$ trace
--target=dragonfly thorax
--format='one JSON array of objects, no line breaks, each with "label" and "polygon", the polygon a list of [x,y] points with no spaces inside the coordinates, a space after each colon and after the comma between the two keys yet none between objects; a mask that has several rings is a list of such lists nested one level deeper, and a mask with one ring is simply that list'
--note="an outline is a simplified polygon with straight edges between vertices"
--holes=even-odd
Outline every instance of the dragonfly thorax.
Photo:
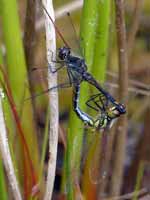
[{"label": "dragonfly thorax", "polygon": [[98,118],[94,121],[94,125],[96,129],[101,130],[99,129],[104,130],[107,126],[108,128],[108,125],[111,119],[107,116],[107,113],[101,113],[101,114],[96,117]]},{"label": "dragonfly thorax", "polygon": [[70,48],[66,47],[61,47],[63,48],[59,48],[58,52],[58,56],[60,60],[65,60],[70,56],[70,52],[71,54]]}]

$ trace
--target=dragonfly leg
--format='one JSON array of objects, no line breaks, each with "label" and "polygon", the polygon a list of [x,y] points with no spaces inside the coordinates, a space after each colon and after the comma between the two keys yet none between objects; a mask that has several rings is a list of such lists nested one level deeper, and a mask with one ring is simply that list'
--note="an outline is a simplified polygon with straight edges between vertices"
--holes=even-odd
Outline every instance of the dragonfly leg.
[{"label": "dragonfly leg", "polygon": [[56,60],[54,59],[54,55],[52,51],[51,52],[51,62],[59,64],[60,66],[54,69],[52,69],[52,66],[49,62],[48,64],[48,68],[49,68],[51,73],[54,73],[58,71],[65,66],[64,63],[64,61],[60,60]]},{"label": "dragonfly leg", "polygon": [[[94,100],[101,94],[96,94],[92,96],[86,101],[86,105],[91,108],[97,111],[103,110],[104,108],[102,101],[101,103],[103,107],[101,107],[98,103],[98,101]],[[92,101],[96,106],[96,107],[93,105],[91,105]],[[98,109],[97,110],[97,108],[98,108]]]},{"label": "dragonfly leg", "polygon": [[67,67],[67,72],[69,80],[69,82],[71,85],[74,84],[73,77],[72,79],[72,75],[69,71]]},{"label": "dragonfly leg", "polygon": [[[97,95],[95,98],[99,97],[99,100],[95,101],[94,101],[97,106],[104,111],[107,109],[104,109],[108,106],[108,102],[107,98],[103,99],[101,98],[104,98],[104,95],[100,93],[98,94]],[[97,103],[100,102],[102,106],[102,107]],[[106,101],[105,103],[104,105],[104,101]]]},{"label": "dragonfly leg", "polygon": [[65,62],[62,60],[55,60],[53,51],[51,51],[51,62],[57,63],[61,63],[60,64]]},{"label": "dragonfly leg", "polygon": [[64,67],[65,67],[64,64],[65,63],[59,63],[61,64],[60,67],[53,69],[52,68],[51,64],[48,64],[48,68],[49,68],[51,73],[55,73]]},{"label": "dragonfly leg", "polygon": [[[90,104],[91,103],[91,99],[89,99],[86,103],[86,105],[90,108],[94,109],[95,111],[99,111],[99,110],[95,108],[95,107]],[[92,99],[92,101],[93,101],[93,100]],[[95,102],[94,101],[94,103],[95,103]]]},{"label": "dragonfly leg", "polygon": [[72,86],[72,83],[70,82],[66,83],[59,84],[51,88],[47,89],[47,92],[49,92],[55,89],[68,88]]}]

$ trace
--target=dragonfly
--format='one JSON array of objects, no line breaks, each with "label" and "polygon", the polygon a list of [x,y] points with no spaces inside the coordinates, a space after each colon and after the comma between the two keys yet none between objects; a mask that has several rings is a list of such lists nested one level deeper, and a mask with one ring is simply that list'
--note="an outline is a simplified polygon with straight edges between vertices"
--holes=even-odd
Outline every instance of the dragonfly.
[{"label": "dragonfly", "polygon": [[[49,64],[48,68],[50,69],[50,72],[54,74],[63,68],[66,67],[67,74],[70,82],[66,83],[60,84],[54,87],[50,88],[43,92],[42,93],[49,92],[53,90],[53,89],[60,88],[73,87],[73,109],[76,114],[84,123],[84,124],[94,128],[102,129],[110,126],[111,122],[118,117],[126,112],[125,106],[122,104],[117,102],[108,92],[104,90],[101,86],[89,72],[88,72],[86,63],[84,58],[77,57],[72,54],[71,49],[65,40],[52,19],[45,7],[42,5],[43,8],[45,12],[54,26],[58,34],[63,41],[64,42],[64,46],[58,49],[57,59],[55,61],[53,58],[53,52],[52,55],[52,59],[51,57],[52,62],[57,63],[57,68],[53,69],[51,65]],[[100,113],[96,119],[92,119],[94,118],[88,114],[80,109],[79,105],[80,91],[80,87],[82,82],[86,82],[92,85],[97,89],[98,89],[100,93],[97,96],[101,102],[102,106],[98,106],[95,99],[96,97],[95,95],[90,98],[86,103],[89,107],[96,110]],[[92,101],[97,107],[98,108],[95,108],[91,105]],[[38,96],[42,94],[41,93],[33,96],[33,98]],[[109,102],[114,106],[111,107],[108,106]]]}]

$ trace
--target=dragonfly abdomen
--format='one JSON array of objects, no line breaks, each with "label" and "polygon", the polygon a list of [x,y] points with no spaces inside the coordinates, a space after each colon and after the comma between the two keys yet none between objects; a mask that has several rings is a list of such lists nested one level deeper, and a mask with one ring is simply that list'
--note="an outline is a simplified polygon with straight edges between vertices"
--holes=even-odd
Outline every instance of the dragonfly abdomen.
[{"label": "dragonfly abdomen", "polygon": [[76,84],[74,87],[73,94],[73,108],[78,117],[86,124],[89,126],[93,127],[94,123],[93,119],[87,114],[85,112],[81,111],[80,107],[79,106],[79,102],[80,88],[80,84]]}]

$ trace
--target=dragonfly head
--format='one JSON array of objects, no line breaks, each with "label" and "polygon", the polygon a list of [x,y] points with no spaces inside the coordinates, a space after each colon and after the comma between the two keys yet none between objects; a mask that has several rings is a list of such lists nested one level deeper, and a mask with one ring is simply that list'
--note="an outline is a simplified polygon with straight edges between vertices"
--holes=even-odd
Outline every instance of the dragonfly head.
[{"label": "dragonfly head", "polygon": [[124,105],[119,103],[115,103],[117,104],[113,107],[111,109],[112,114],[116,116],[117,117],[118,117],[122,114],[125,114],[126,113],[126,109]]},{"label": "dragonfly head", "polygon": [[58,56],[61,60],[65,60],[70,54],[70,48],[66,47],[61,47],[63,48],[59,48],[58,55]]}]

